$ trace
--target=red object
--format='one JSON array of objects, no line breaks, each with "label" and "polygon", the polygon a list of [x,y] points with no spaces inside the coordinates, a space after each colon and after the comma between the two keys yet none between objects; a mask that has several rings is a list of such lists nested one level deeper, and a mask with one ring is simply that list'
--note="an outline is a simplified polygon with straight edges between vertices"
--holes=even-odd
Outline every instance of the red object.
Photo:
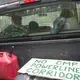
[{"label": "red object", "polygon": [[35,0],[24,0],[24,3],[30,3],[35,2]]},{"label": "red object", "polygon": [[0,52],[0,79],[2,79],[13,80],[14,78],[17,74],[18,69],[19,67],[18,68],[18,64],[17,55],[16,57],[13,53],[12,56],[9,56],[9,53],[5,52]]}]

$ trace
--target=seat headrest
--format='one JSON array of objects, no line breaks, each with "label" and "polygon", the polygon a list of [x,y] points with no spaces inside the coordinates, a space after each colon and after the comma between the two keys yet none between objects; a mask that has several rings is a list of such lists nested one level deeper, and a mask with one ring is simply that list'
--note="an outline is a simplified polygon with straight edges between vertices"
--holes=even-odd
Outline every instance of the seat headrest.
[{"label": "seat headrest", "polygon": [[69,18],[73,17],[73,12],[71,10],[67,9],[63,9],[61,13],[60,17]]}]

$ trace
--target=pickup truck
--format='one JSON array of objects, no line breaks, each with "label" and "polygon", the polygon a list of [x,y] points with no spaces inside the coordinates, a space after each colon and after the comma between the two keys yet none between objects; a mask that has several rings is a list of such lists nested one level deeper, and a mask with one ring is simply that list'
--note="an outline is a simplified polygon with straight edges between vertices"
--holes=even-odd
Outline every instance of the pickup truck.
[{"label": "pickup truck", "polygon": [[4,4],[0,4],[1,5],[0,8],[0,51],[10,52],[11,46],[14,46],[14,52],[17,56],[19,61],[19,64],[20,68],[27,62],[32,58],[50,59],[63,60],[80,61],[80,1],[64,0],[66,1],[52,0],[35,0],[28,2],[30,1],[24,0],[26,1],[22,1],[14,0],[16,1]]}]

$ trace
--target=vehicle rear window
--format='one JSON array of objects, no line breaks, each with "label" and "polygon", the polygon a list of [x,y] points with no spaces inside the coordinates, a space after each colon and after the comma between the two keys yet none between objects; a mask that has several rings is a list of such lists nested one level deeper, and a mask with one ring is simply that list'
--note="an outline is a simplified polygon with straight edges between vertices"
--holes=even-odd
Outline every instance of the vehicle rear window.
[{"label": "vehicle rear window", "polygon": [[53,34],[51,35],[57,34],[64,33],[62,34],[67,33],[79,32],[80,30],[80,5],[79,3],[71,2],[64,2],[66,3],[61,3],[49,4],[45,5],[47,4],[42,5],[29,8],[25,7],[27,8],[23,10],[18,10],[3,14],[4,15],[0,15],[0,38],[4,38],[19,37],[27,36],[42,35]]}]

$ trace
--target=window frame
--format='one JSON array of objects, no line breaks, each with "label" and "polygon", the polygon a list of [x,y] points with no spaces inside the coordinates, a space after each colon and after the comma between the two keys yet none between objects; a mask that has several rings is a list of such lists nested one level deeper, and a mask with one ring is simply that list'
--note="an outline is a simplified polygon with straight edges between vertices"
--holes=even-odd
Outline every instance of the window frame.
[{"label": "window frame", "polygon": [[[65,33],[65,32],[62,32],[60,34],[55,34],[54,36],[53,34],[46,34],[46,35],[34,35],[34,36],[33,35],[27,36],[26,37],[15,37],[15,38],[2,38],[0,39],[0,43],[2,43],[2,42],[37,41],[37,40],[53,40],[53,39],[56,40],[56,39],[80,38],[80,30],[78,30],[77,32],[76,31],[73,31],[72,33]],[[16,11],[22,11],[22,10],[32,9],[32,8],[41,7],[42,6],[54,5],[54,4],[64,4],[64,3],[70,3],[70,2],[49,2],[49,3],[34,3],[34,4],[33,3],[27,4],[26,6],[24,3],[23,5],[17,5],[15,8],[10,8],[8,7],[8,8],[0,9],[0,16],[6,14],[6,13],[12,13],[12,12],[16,12]],[[74,3],[76,3],[75,1]],[[72,3],[72,2],[71,2]],[[5,11],[5,12],[4,12]]]}]

